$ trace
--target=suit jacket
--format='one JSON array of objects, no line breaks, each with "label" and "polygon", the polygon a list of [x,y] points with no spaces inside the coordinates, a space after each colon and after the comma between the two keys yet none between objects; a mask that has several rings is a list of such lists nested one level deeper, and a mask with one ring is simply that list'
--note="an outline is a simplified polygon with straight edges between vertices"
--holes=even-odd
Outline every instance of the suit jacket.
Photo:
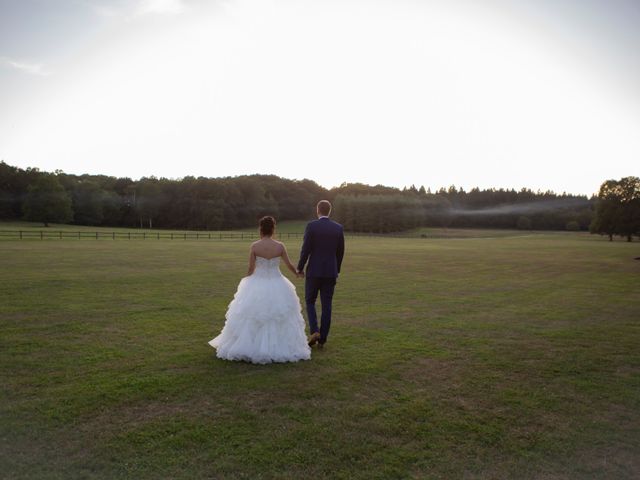
[{"label": "suit jacket", "polygon": [[340,270],[344,254],[344,235],[343,226],[325,217],[308,223],[305,230],[303,243],[300,258],[298,265],[298,271],[303,271],[304,267],[308,259],[308,264],[306,272],[306,277],[330,277],[337,278]]}]

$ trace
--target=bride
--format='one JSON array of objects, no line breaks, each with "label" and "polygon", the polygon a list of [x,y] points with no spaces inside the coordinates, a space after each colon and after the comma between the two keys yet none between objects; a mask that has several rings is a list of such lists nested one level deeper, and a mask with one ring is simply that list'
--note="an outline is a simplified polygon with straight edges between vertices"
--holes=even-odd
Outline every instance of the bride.
[{"label": "bride", "polygon": [[281,257],[290,271],[298,275],[288,256],[284,244],[272,238],[275,228],[275,219],[269,215],[259,220],[261,239],[251,245],[250,251],[248,275],[241,280],[226,313],[226,322],[220,334],[208,343],[217,350],[217,357],[228,360],[242,360],[254,363],[290,362],[310,359],[310,348],[307,343],[300,303],[293,284],[281,274],[279,267]]}]

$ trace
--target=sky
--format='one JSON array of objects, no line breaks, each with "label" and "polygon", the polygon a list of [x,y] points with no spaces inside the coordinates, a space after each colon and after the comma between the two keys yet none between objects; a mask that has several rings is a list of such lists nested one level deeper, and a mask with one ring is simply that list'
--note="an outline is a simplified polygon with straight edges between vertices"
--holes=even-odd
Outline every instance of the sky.
[{"label": "sky", "polygon": [[607,179],[640,174],[640,0],[625,0],[0,0],[0,160],[23,168],[132,177],[230,176],[259,173],[295,179],[309,178],[328,188],[350,182],[395,186],[517,188],[591,195]]}]

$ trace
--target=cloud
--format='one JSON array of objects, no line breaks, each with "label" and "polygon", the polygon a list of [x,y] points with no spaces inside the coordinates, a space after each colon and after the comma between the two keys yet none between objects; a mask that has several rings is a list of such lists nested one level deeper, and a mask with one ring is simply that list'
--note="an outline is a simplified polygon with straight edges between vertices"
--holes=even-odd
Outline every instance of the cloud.
[{"label": "cloud", "polygon": [[134,11],[134,16],[141,16],[151,14],[178,14],[183,12],[184,6],[181,0],[141,0]]},{"label": "cloud", "polygon": [[37,64],[22,62],[6,57],[0,57],[0,66],[3,66],[12,68],[28,74],[42,76],[48,76],[49,72],[44,69],[42,64]]},{"label": "cloud", "polygon": [[119,17],[123,14],[114,7],[98,5],[91,5],[91,7],[98,16],[103,17],[110,18]]},{"label": "cloud", "polygon": [[96,14],[101,17],[119,19],[127,21],[131,21],[141,17],[152,15],[174,15],[182,13],[186,8],[182,0],[138,0],[134,2],[121,2],[109,5],[99,4],[92,1],[87,2]]}]

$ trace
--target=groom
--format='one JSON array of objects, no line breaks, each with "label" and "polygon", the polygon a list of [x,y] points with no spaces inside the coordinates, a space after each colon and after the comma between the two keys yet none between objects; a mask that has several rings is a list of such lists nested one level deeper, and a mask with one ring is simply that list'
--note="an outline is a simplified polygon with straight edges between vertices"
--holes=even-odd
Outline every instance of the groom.
[{"label": "groom", "polygon": [[[332,207],[330,202],[322,199],[317,205],[317,213],[318,219],[307,224],[297,270],[299,275],[303,275],[303,270],[308,259],[305,283],[305,298],[310,331],[309,345],[313,347],[317,342],[321,348],[327,340],[331,322],[332,300],[337,278],[339,274],[344,254],[344,235],[342,225],[329,219]],[[315,305],[318,293],[320,294],[322,309],[320,329],[318,327],[317,316]]]}]

